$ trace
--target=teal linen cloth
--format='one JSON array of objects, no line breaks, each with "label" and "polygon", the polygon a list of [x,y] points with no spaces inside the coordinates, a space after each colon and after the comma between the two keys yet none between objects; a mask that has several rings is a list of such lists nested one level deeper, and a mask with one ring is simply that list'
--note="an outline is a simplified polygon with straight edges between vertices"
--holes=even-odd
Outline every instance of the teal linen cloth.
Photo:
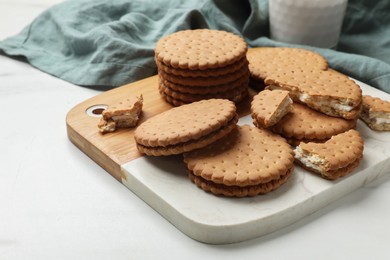
[{"label": "teal linen cloth", "polygon": [[[33,66],[41,70],[75,84],[93,87],[102,86],[110,88],[129,83],[156,74],[157,70],[153,57],[155,44],[159,38],[179,30],[187,29],[208,28],[230,31],[243,37],[250,47],[265,46],[295,46],[269,40],[268,0],[199,0],[195,1],[163,0],[68,0],[50,8],[40,15],[18,34],[0,42],[0,53],[13,57],[22,57]],[[390,93],[390,1],[349,0],[339,45],[337,51],[306,46],[296,46],[319,52],[326,57],[333,68],[375,87]]]}]

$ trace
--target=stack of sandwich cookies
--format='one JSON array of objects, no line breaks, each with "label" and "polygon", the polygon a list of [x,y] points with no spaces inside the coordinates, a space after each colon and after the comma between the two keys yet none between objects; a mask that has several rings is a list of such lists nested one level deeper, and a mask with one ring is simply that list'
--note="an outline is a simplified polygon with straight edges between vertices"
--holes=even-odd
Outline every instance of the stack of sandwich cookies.
[{"label": "stack of sandwich cookies", "polygon": [[360,119],[366,123],[371,129],[378,131],[390,131],[390,102],[381,99],[377,97],[373,97],[368,95],[363,95],[363,106],[362,111],[360,115]]},{"label": "stack of sandwich cookies", "polygon": [[251,103],[251,113],[253,120],[254,126],[260,127],[267,128],[274,125],[278,122],[287,114],[293,109],[292,101],[290,97],[288,91],[278,90],[270,91],[272,90],[264,90],[255,95]]},{"label": "stack of sandwich cookies", "polygon": [[301,141],[323,142],[329,139],[333,136],[347,131],[356,127],[356,120],[348,120],[341,118],[329,116],[312,109],[302,104],[297,103],[293,103],[293,107],[292,111],[282,118],[274,125],[269,129],[272,131],[286,138],[291,145],[298,145]]},{"label": "stack of sandwich cookies", "polygon": [[157,43],[155,49],[155,60],[157,65],[159,77],[159,91],[163,98],[168,102],[176,106],[204,99],[217,98],[225,98],[235,102],[241,101],[247,95],[249,80],[249,72],[248,63],[246,57],[247,45],[243,39],[238,36],[228,32],[205,29],[200,29],[196,30],[190,30],[180,31],[160,39]]},{"label": "stack of sandwich cookies", "polygon": [[306,169],[315,173],[326,179],[334,180],[347,175],[353,171],[361,162],[363,155],[363,140],[358,131],[352,129],[346,132],[334,136],[324,143],[302,143],[294,149],[295,161]]},{"label": "stack of sandwich cookies", "polygon": [[179,154],[201,148],[215,142],[229,133],[235,128],[238,120],[235,104],[227,99],[210,99],[196,102],[173,108],[155,116],[150,118],[137,127],[134,135],[138,150],[143,154],[155,156],[163,156]]},{"label": "stack of sandwich cookies", "polygon": [[266,193],[276,189],[286,182],[293,170],[293,165],[294,159],[292,150],[289,144],[281,137],[267,130],[243,125],[245,126],[237,126],[229,135],[210,145],[200,149],[184,154],[184,160],[187,166],[190,179],[198,186],[205,191],[210,192],[216,195],[222,195],[232,197],[238,197],[253,196]]}]

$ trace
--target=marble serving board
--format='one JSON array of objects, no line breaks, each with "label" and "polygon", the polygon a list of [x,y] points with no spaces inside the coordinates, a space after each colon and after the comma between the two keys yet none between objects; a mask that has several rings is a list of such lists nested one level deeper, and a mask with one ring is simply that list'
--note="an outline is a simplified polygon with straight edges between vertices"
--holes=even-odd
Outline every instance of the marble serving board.
[{"label": "marble serving board", "polygon": [[[268,194],[247,198],[228,198],[216,196],[205,192],[192,183],[188,178],[182,156],[156,157],[143,156],[136,151],[132,130],[121,130],[111,134],[101,135],[96,126],[99,119],[99,113],[93,113],[94,109],[104,108],[105,104],[122,99],[128,95],[137,95],[142,93],[144,97],[144,110],[143,121],[156,114],[171,108],[159,97],[156,76],[100,94],[78,105],[69,112],[67,118],[67,127],[69,139],[84,152],[160,214],[181,231],[190,237],[201,242],[216,244],[235,243],[264,235],[293,223],[362,186],[390,173],[390,132],[374,132],[359,120],[357,128],[365,140],[364,157],[360,165],[352,174],[336,181],[328,181],[310,173],[297,165],[290,179],[278,189]],[[239,124],[253,125],[248,110],[249,99],[238,107],[240,117]],[[390,95],[357,81],[364,93],[390,101]]]}]

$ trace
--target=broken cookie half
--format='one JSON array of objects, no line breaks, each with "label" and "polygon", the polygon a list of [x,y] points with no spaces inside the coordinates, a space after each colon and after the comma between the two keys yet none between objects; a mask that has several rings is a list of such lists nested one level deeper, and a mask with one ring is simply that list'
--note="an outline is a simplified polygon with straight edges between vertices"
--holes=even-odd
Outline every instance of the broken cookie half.
[{"label": "broken cookie half", "polygon": [[269,77],[265,79],[265,84],[271,89],[280,89],[290,91],[290,96],[294,101],[302,103],[318,111],[331,116],[340,117],[347,119],[354,119],[358,118],[362,104],[362,92],[359,86],[353,80],[342,74],[333,70],[329,70],[323,71],[319,70],[305,71],[292,69],[291,71],[276,72]]},{"label": "broken cookie half", "polygon": [[309,142],[307,143],[301,142],[294,150],[295,161],[304,168],[321,176],[326,179],[333,180],[345,176],[353,171],[361,162],[363,155],[364,143],[362,138],[358,131],[353,129],[334,136],[326,142],[322,143]]},{"label": "broken cookie half", "polygon": [[362,111],[360,115],[360,119],[364,121],[371,129],[378,131],[390,131],[390,102],[383,100],[379,98],[367,95],[363,95],[363,106]]},{"label": "broken cookie half", "polygon": [[109,105],[107,109],[102,112],[102,117],[98,125],[99,131],[102,133],[114,132],[118,128],[128,128],[136,126],[140,118],[142,112],[143,100],[143,95],[139,95],[141,96],[128,98],[115,104]]}]

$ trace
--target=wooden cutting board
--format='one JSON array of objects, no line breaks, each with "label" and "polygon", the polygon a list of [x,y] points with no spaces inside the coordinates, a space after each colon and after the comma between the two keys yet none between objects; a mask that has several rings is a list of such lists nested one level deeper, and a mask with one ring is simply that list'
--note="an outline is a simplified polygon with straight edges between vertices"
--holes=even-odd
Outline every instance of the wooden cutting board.
[{"label": "wooden cutting board", "polygon": [[[280,188],[266,195],[237,199],[214,196],[201,190],[188,179],[182,157],[178,156],[154,157],[143,156],[137,151],[133,134],[135,129],[122,129],[115,132],[102,135],[98,130],[99,115],[105,105],[118,102],[129,96],[143,95],[144,99],[143,114],[141,122],[172,107],[161,98],[159,93],[157,75],[149,78],[102,93],[79,104],[69,111],[66,120],[69,140],[124,185],[137,195],[182,232],[194,239],[207,243],[219,244],[239,242],[270,233],[301,219],[335,200],[364,185],[389,173],[390,165],[390,132],[381,133],[372,131],[363,123],[359,121],[358,128],[365,140],[364,158],[358,168],[347,177],[331,182],[309,173],[300,167],[295,167],[292,177]],[[250,102],[255,91],[251,91],[250,96],[237,106],[240,117],[239,124],[253,124],[249,114]],[[357,81],[364,93],[390,100],[390,95]]]}]

